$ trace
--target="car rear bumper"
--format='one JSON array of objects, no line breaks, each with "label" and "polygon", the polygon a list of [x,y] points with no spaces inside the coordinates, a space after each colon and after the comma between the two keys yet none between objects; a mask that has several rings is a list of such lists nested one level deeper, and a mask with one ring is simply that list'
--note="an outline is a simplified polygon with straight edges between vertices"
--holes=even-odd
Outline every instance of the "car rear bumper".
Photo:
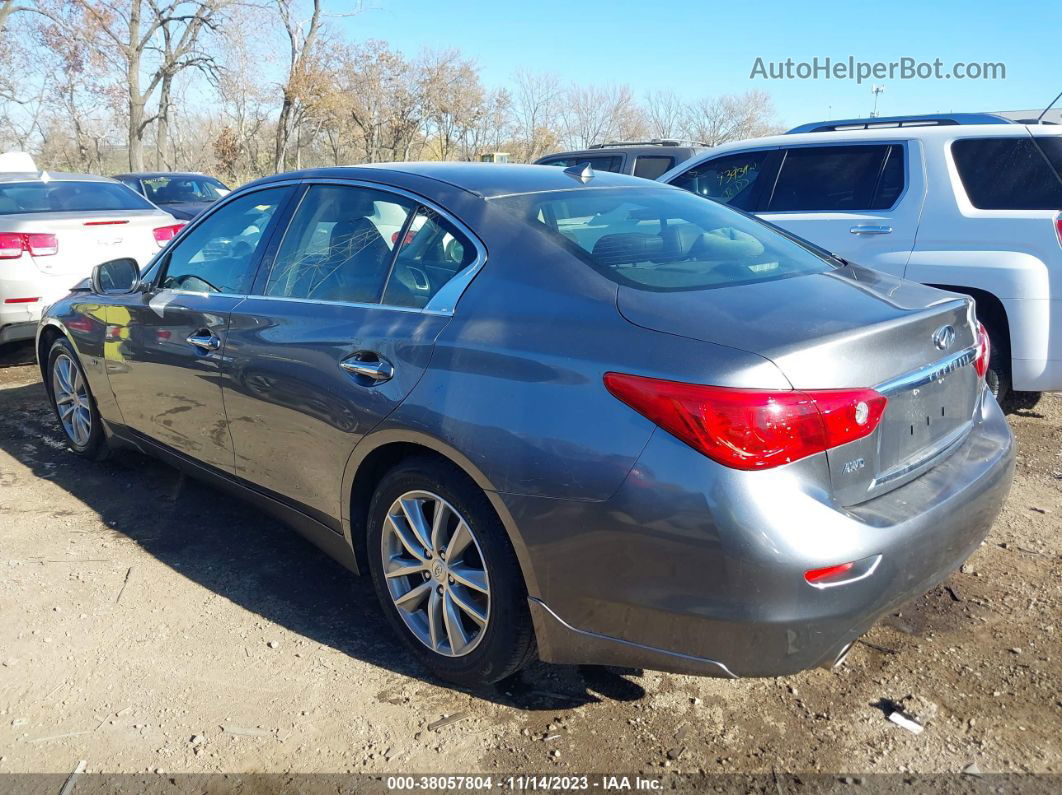
[{"label": "car rear bumper", "polygon": [[[986,392],[975,429],[955,453],[921,477],[889,493],[846,510],[803,484],[814,481],[802,469],[826,466],[811,458],[770,472],[740,473],[722,468],[658,430],[620,491],[605,503],[579,503],[502,495],[528,549],[538,590],[530,599],[542,659],[550,662],[616,664],[714,676],[775,676],[831,663],[880,616],[928,590],[960,566],[985,538],[1010,488],[1014,456],[1012,435],[997,405]],[[807,570],[851,561],[874,561],[869,574],[858,580],[820,590],[802,577]]]}]

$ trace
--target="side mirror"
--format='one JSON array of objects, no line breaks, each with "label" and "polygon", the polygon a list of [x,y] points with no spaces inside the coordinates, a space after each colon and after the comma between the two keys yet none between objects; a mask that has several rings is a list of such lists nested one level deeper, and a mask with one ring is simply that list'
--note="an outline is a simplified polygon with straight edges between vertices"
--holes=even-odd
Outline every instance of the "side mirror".
[{"label": "side mirror", "polygon": [[93,291],[98,294],[118,294],[132,292],[139,284],[140,273],[136,260],[129,258],[119,258],[102,263],[94,267],[91,276],[91,284]]}]

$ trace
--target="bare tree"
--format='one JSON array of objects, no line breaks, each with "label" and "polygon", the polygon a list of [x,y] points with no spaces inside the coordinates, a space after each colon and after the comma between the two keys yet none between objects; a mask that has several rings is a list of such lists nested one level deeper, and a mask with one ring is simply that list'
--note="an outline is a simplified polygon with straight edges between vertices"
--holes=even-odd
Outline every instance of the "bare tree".
[{"label": "bare tree", "polygon": [[[127,95],[128,158],[130,170],[144,170],[143,144],[146,131],[158,114],[149,117],[148,108],[165,78],[190,67],[207,68],[212,62],[211,56],[198,50],[198,41],[203,30],[216,26],[226,0],[131,0],[123,3],[101,0],[42,0],[34,10],[50,19],[70,40],[88,40],[105,52],[116,72],[122,75]],[[170,38],[169,46],[159,42],[164,36]]]},{"label": "bare tree", "polygon": [[730,141],[761,136],[776,131],[773,119],[773,107],[769,94],[758,89],[738,95],[724,95],[719,97],[702,99],[690,108],[687,123],[687,133],[695,140],[714,146]]},{"label": "bare tree", "polygon": [[583,86],[574,85],[567,91],[560,112],[560,117],[565,144],[573,148],[582,148],[612,140],[642,137],[645,127],[641,112],[634,100],[632,92],[627,85]]},{"label": "bare tree", "polygon": [[651,136],[657,138],[672,138],[681,137],[684,133],[687,111],[685,105],[672,90],[649,91],[645,98],[644,113],[646,125]]},{"label": "bare tree", "polygon": [[513,104],[514,142],[519,151],[515,153],[520,160],[533,161],[556,146],[559,136],[557,131],[564,92],[556,76],[550,74],[519,71],[514,75]]}]

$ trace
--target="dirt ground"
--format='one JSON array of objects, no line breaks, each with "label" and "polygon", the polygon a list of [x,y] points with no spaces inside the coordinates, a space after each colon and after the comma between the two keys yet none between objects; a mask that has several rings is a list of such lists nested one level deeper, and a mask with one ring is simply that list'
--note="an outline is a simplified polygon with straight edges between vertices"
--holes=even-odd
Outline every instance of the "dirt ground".
[{"label": "dirt ground", "polygon": [[[104,464],[91,464],[66,451],[27,347],[3,351],[0,378],[0,772],[71,772],[81,759],[95,772],[614,772],[618,773],[822,771],[831,773],[1062,772],[1062,396],[1046,397],[1036,409],[1010,416],[1020,449],[1016,481],[1004,513],[979,551],[945,585],[881,622],[834,672],[818,670],[783,679],[727,681],[589,667],[535,666],[487,693],[465,693],[426,679],[385,628],[368,581],[353,577],[290,531],[246,505],[133,453]],[[885,719],[891,704],[902,702],[927,723],[924,733],[914,735]]]}]

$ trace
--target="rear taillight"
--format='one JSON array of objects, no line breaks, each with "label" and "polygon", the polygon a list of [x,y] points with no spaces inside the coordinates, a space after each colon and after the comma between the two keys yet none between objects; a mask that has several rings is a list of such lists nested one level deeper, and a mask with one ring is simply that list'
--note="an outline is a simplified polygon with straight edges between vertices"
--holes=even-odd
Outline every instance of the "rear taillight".
[{"label": "rear taillight", "polygon": [[153,231],[154,237],[159,246],[162,246],[170,240],[174,238],[177,234],[186,224],[182,223],[156,228]]},{"label": "rear taillight", "polygon": [[976,357],[974,363],[975,370],[980,378],[985,378],[990,362],[991,347],[988,334],[982,323],[978,321],[977,328]]},{"label": "rear taillight", "polygon": [[1055,224],[1056,234],[1058,238],[1060,246],[1062,243],[1062,212],[1060,212],[1055,220]]},{"label": "rear taillight", "polygon": [[887,402],[886,397],[871,389],[776,391],[741,389],[683,383],[609,372],[604,378],[605,386],[611,394],[703,454],[729,467],[745,470],[765,469],[788,463],[867,436],[876,429]]},{"label": "rear taillight", "polygon": [[58,244],[56,235],[44,233],[0,233],[0,259],[18,259],[24,251],[34,256],[48,256],[58,254]]}]

